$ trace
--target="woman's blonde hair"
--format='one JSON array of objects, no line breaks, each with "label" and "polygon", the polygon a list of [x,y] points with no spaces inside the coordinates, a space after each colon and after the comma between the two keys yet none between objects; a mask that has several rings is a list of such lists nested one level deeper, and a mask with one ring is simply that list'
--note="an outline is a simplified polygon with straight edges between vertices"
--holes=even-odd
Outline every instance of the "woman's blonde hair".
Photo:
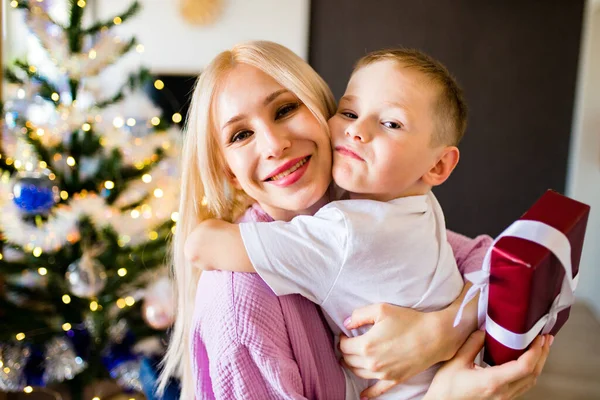
[{"label": "woman's blonde hair", "polygon": [[190,339],[197,283],[201,272],[187,263],[183,255],[184,244],[191,231],[204,219],[215,218],[231,221],[253,201],[242,193],[236,192],[229,182],[224,158],[218,144],[215,120],[215,101],[221,84],[232,69],[239,64],[246,64],[261,70],[297,96],[300,101],[306,105],[321,124],[326,127],[327,119],[335,113],[335,101],[329,88],[319,75],[302,59],[284,46],[269,41],[254,41],[237,45],[230,50],[218,54],[201,74],[196,83],[186,124],[181,163],[181,189],[178,221],[171,251],[177,310],[166,355],[162,363],[162,368],[157,392],[162,393],[170,377],[180,375],[182,383],[181,399],[190,399],[194,397]]}]

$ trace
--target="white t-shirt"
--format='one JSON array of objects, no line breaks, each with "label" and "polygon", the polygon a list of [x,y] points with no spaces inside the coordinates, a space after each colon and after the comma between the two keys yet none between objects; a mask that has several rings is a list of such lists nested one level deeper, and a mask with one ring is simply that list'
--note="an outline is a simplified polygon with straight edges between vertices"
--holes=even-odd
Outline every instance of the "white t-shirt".
[{"label": "white t-shirt", "polygon": [[[249,257],[255,269],[277,295],[299,294],[321,306],[336,337],[341,331],[350,336],[356,336],[367,331],[368,327],[349,332],[342,323],[357,308],[376,303],[388,303],[424,311],[443,309],[457,298],[463,288],[463,280],[457,267],[451,247],[447,241],[444,217],[440,206],[432,192],[423,195],[400,198],[387,202],[368,200],[343,200],[330,203],[322,208],[313,216],[298,216],[289,222],[249,223],[240,224],[241,235]],[[418,399],[425,394],[437,369],[435,366],[391,390],[379,398]],[[356,399],[361,391],[373,383],[359,378],[345,370],[347,379],[347,399]]]}]

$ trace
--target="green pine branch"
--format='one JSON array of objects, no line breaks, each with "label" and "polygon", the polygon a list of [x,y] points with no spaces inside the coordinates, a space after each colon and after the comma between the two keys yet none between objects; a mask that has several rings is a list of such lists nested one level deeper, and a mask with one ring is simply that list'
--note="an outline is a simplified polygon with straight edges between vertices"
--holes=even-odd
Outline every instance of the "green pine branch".
[{"label": "green pine branch", "polygon": [[[117,16],[109,20],[102,21],[94,24],[81,32],[86,35],[92,35],[97,33],[105,29],[109,29],[118,24],[114,21],[119,21],[119,24],[123,23],[136,14],[142,9],[138,1],[136,0],[130,6],[124,13]],[[118,17],[121,20],[117,20]],[[70,1],[76,1],[72,0]]]},{"label": "green pine branch", "polygon": [[[27,75],[29,79],[40,84],[40,87],[38,93],[44,99],[51,102],[56,105],[59,103],[51,98],[53,93],[58,93],[59,91],[54,84],[50,82],[47,78],[39,74],[36,69],[32,68],[32,66],[25,61],[17,60],[14,65],[21,70]],[[16,78],[16,75],[12,74],[14,75],[10,78]]]}]

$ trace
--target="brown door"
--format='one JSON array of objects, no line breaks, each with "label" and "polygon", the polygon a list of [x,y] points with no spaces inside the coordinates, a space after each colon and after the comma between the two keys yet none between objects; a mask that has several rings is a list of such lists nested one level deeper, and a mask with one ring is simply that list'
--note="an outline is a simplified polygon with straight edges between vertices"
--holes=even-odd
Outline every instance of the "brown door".
[{"label": "brown door", "polygon": [[484,232],[494,236],[519,216],[549,187],[564,193],[584,4],[583,0],[314,0],[311,7],[310,62],[329,84],[338,99],[343,92],[354,62],[368,51],[386,47],[404,46],[418,48],[442,61],[457,78],[465,91],[470,110],[469,126],[461,147],[461,160],[452,177],[435,191],[444,209],[448,227],[462,233],[473,235]]}]

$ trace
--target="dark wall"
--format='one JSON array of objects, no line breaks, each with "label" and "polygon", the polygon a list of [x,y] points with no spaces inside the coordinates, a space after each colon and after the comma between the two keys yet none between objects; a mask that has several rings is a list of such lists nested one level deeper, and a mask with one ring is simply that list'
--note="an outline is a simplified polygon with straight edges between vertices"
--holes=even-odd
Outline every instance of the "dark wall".
[{"label": "dark wall", "polygon": [[449,228],[470,235],[484,232],[495,235],[519,216],[548,188],[564,192],[584,4],[584,0],[376,0],[313,0],[311,9],[310,62],[330,85],[337,98],[341,96],[355,61],[367,52],[385,47],[405,46],[421,49],[444,63],[455,76],[465,91],[470,110],[469,126],[464,140],[461,144],[461,160],[452,177],[435,191],[444,209]]}]

